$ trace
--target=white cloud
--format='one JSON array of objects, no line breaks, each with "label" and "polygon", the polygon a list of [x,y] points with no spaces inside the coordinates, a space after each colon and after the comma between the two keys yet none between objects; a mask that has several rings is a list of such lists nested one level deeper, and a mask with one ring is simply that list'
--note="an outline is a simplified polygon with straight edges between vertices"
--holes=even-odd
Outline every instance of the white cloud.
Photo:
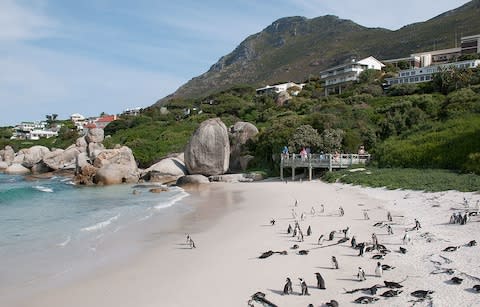
[{"label": "white cloud", "polygon": [[37,39],[51,35],[56,24],[52,19],[48,17],[37,9],[33,9],[28,7],[19,5],[17,1],[13,0],[2,0],[0,3],[0,41],[13,41]]}]

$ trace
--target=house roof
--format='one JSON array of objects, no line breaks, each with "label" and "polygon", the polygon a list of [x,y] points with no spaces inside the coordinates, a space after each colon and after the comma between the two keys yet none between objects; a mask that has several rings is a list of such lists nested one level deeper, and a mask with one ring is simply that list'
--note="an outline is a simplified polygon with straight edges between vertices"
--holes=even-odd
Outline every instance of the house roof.
[{"label": "house roof", "polygon": [[109,116],[104,116],[97,119],[96,122],[111,122],[115,120],[116,118],[116,116],[114,115],[107,115]]}]

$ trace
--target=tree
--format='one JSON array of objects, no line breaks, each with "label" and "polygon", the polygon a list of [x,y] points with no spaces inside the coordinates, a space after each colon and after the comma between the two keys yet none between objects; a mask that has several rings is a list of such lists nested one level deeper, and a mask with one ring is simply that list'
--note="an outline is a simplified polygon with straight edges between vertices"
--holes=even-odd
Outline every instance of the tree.
[{"label": "tree", "polygon": [[321,150],[322,150],[327,153],[332,153],[336,151],[340,151],[342,147],[342,143],[344,135],[344,131],[341,129],[325,129],[321,134],[321,146],[320,144]]},{"label": "tree", "polygon": [[46,119],[48,127],[52,127],[56,122],[56,120],[58,116],[58,114],[47,114],[46,117]]},{"label": "tree", "polygon": [[310,125],[302,125],[297,128],[291,138],[289,142],[289,146],[293,148],[295,152],[296,151],[304,147],[309,147],[313,149],[318,147],[321,144],[319,132]]}]

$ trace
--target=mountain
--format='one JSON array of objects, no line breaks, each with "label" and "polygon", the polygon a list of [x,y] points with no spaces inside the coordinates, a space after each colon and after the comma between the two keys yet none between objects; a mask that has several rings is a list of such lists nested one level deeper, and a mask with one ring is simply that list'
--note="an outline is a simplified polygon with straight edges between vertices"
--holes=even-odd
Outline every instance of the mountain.
[{"label": "mountain", "polygon": [[309,19],[302,17],[288,17],[277,20],[262,31],[248,37],[228,55],[224,56],[205,73],[192,79],[182,86],[174,93],[156,102],[156,107],[173,98],[193,98],[228,88],[234,85],[244,84],[259,87],[280,82],[291,81],[301,82],[313,77],[317,77],[322,70],[345,62],[354,58],[358,59],[372,55],[378,59],[405,57],[416,52],[455,47],[461,36],[480,34],[480,0],[474,0],[458,8],[444,13],[427,21],[411,24],[394,31],[382,28],[369,28],[361,26],[350,20],[346,20],[330,15]]}]

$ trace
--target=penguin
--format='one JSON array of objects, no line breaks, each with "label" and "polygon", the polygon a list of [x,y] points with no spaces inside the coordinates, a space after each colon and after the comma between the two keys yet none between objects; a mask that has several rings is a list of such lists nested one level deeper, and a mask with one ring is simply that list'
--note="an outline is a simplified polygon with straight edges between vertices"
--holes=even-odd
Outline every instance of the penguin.
[{"label": "penguin", "polygon": [[375,270],[375,273],[377,277],[382,277],[383,273],[383,268],[380,262],[377,262],[377,266]]},{"label": "penguin", "polygon": [[289,277],[286,278],[286,283],[283,290],[283,294],[287,295],[292,294],[293,290],[292,285],[292,283]]},{"label": "penguin", "polygon": [[308,226],[307,231],[307,236],[310,236],[312,233],[311,226]]},{"label": "penguin", "polygon": [[289,223],[287,230],[287,234],[290,234],[292,232],[292,228],[290,224]]},{"label": "penguin", "polygon": [[406,254],[407,250],[406,248],[401,247],[399,248],[400,252],[400,253],[405,254]]},{"label": "penguin", "polygon": [[331,231],[329,235],[329,241],[332,241],[334,237],[335,233],[335,231]]},{"label": "penguin", "polygon": [[384,293],[380,294],[380,296],[385,297],[393,297],[397,296],[403,292],[402,290],[390,290],[386,291]]},{"label": "penguin", "polygon": [[472,247],[477,245],[477,244],[476,240],[472,240],[468,242],[467,245],[467,246]]},{"label": "penguin", "polygon": [[446,248],[441,251],[450,252],[456,251],[459,247],[454,246],[450,246]]},{"label": "penguin", "polygon": [[403,286],[396,282],[394,282],[384,281],[384,283],[386,287],[391,289],[398,288],[402,288]]},{"label": "penguin", "polygon": [[301,287],[301,295],[311,295],[308,292],[308,288],[306,282],[301,278],[299,278]]},{"label": "penguin", "polygon": [[325,305],[329,307],[339,307],[339,303],[335,300],[330,300],[330,302],[326,302]]},{"label": "penguin", "polygon": [[290,248],[293,249],[297,249],[300,247],[296,244],[295,244]]},{"label": "penguin", "polygon": [[315,273],[317,280],[317,288],[320,289],[326,289],[325,284],[325,282],[323,278],[320,273],[316,272],[318,273]]},{"label": "penguin", "polygon": [[434,291],[428,290],[417,290],[413,292],[412,291],[411,295],[417,298],[421,298],[423,299],[428,297],[429,295],[434,293]]},{"label": "penguin", "polygon": [[337,260],[335,256],[332,256],[332,263],[334,267],[334,269],[339,269],[339,266]]},{"label": "penguin", "polygon": [[452,279],[451,277],[451,282],[455,284],[461,284],[463,281],[464,280],[458,277],[453,277]]},{"label": "penguin", "polygon": [[299,253],[297,254],[302,255],[308,255],[309,251],[307,250],[301,250],[297,252]]},{"label": "penguin", "polygon": [[474,285],[472,288],[473,290],[480,293],[480,285]]},{"label": "penguin", "polygon": [[374,255],[373,254],[372,259],[380,260],[384,259],[384,255],[378,254]]},{"label": "penguin", "polygon": [[369,304],[379,300],[379,298],[375,297],[363,296],[358,298],[353,302],[360,304]]},{"label": "penguin", "polygon": [[378,289],[377,285],[372,286],[371,288],[369,288],[371,296],[372,295],[376,295]]},{"label": "penguin", "polygon": [[318,245],[322,245],[324,240],[324,235],[323,234],[319,237],[318,241]]},{"label": "penguin", "polygon": [[352,236],[351,242],[351,246],[352,248],[356,248],[357,244],[356,246],[356,240],[355,236]]},{"label": "penguin", "polygon": [[357,276],[359,280],[359,281],[363,281],[366,280],[365,275],[365,271],[360,267],[359,266]]},{"label": "penguin", "polygon": [[390,266],[386,264],[382,264],[382,270],[385,271],[391,270],[395,268],[395,267]]}]

